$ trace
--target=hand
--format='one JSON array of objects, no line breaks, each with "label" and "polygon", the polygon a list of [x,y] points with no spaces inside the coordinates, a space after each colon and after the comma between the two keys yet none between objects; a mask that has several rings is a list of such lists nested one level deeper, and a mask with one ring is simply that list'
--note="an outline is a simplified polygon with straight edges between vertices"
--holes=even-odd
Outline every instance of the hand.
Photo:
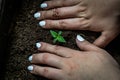
[{"label": "hand", "polygon": [[97,32],[101,32],[101,36],[97,39],[95,40],[94,44],[101,47],[104,47],[110,42],[119,34],[120,30],[120,25],[117,23],[119,23],[118,16],[120,16],[120,10],[119,6],[120,4],[120,0],[49,0],[51,1],[47,1],[40,5],[42,9],[43,7],[44,11],[40,11],[34,14],[34,17],[38,19],[38,20],[42,20],[44,21],[40,21],[39,25],[44,28],[49,29],[53,28],[55,29],[59,29],[76,30],[88,30]]},{"label": "hand", "polygon": [[[47,43],[41,42],[36,44],[38,49],[39,50],[43,52],[44,53],[33,54],[33,55],[29,57],[29,61],[34,65],[29,66],[28,69],[33,74],[39,75],[54,80],[120,80],[120,75],[119,77],[120,71],[118,65],[114,59],[105,51],[90,43],[85,40],[80,36],[78,34],[76,41],[77,44],[80,49],[82,49],[82,51],[75,50],[68,48],[55,45],[52,45]],[[49,67],[44,66],[44,67],[39,65],[44,64],[45,64],[49,66]]]}]

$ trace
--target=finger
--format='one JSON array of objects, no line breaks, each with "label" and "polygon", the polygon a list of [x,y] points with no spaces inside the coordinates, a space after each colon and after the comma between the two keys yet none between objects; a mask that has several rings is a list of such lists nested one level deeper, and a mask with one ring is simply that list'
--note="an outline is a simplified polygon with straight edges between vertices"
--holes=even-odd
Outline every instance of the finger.
[{"label": "finger", "polygon": [[30,65],[32,66],[28,66],[28,70],[33,74],[45,77],[51,79],[60,80],[61,78],[61,74],[62,76],[61,70],[49,67],[43,67],[35,65]]},{"label": "finger", "polygon": [[[72,55],[72,53],[74,50],[68,48],[55,45],[47,44],[49,43],[39,42],[41,43],[36,43],[36,47],[39,49],[37,50],[49,52],[63,57],[71,57]],[[39,46],[40,45],[42,46]]]},{"label": "finger", "polygon": [[69,19],[57,20],[47,20],[41,21],[39,22],[39,26],[43,27],[41,28],[52,29],[58,29],[71,30],[85,30],[89,29],[90,23],[89,25],[89,20],[87,20],[83,18],[71,18],[73,19]]},{"label": "finger", "polygon": [[79,7],[78,9],[78,6],[70,6],[72,7],[67,7],[57,8],[45,11],[41,11],[34,14],[34,17],[38,19],[38,20],[47,19],[56,19],[69,18],[78,16],[78,13],[83,11],[87,8],[83,7]]},{"label": "finger", "polygon": [[49,1],[46,1],[40,5],[41,8],[46,9],[56,8],[61,7],[72,6],[76,4],[80,3],[80,0],[75,0],[77,1],[71,0],[53,0]]},{"label": "finger", "polygon": [[94,42],[94,44],[98,46],[103,48],[111,42],[118,34],[114,33],[110,31],[104,31],[106,32],[102,32],[102,35],[101,33],[100,37],[97,38]]},{"label": "finger", "polygon": [[63,64],[62,58],[56,55],[48,53],[41,53],[37,54],[34,54],[27,59],[32,63],[37,64],[46,64],[50,66],[52,66],[58,68],[62,68]]},{"label": "finger", "polygon": [[84,39],[81,35],[77,35],[76,41],[77,45],[81,50],[88,51],[95,51],[100,49],[96,46],[90,43]]}]

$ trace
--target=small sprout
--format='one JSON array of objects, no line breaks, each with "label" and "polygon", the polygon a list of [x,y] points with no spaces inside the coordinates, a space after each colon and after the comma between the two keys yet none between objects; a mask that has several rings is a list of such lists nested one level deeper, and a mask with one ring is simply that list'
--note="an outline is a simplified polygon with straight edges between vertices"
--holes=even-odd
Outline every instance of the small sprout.
[{"label": "small sprout", "polygon": [[52,30],[50,30],[50,32],[53,38],[54,38],[53,43],[54,43],[58,42],[56,41],[64,43],[67,41],[62,37],[62,31],[59,31],[58,33]]}]

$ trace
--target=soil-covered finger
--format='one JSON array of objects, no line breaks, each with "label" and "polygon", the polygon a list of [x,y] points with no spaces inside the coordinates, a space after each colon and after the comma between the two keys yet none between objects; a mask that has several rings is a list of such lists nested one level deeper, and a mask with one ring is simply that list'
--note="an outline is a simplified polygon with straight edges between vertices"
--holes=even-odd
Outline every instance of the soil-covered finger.
[{"label": "soil-covered finger", "polygon": [[54,8],[63,7],[72,6],[77,4],[82,1],[78,0],[75,0],[77,1],[71,0],[49,0],[51,1],[46,1],[41,4],[40,5],[41,8],[46,9],[50,9]]},{"label": "soil-covered finger", "polygon": [[[56,20],[47,20],[41,21],[39,22],[39,26],[43,27],[41,28],[50,29],[58,29],[71,30],[88,30],[90,25],[90,21],[86,19],[82,18],[70,18],[72,19],[68,19]],[[42,24],[45,23],[44,25]]]},{"label": "soil-covered finger", "polygon": [[71,7],[66,7],[51,9],[52,10],[41,11],[34,14],[34,17],[38,19],[38,20],[49,19],[62,19],[69,18],[80,17],[77,15],[81,12],[85,11],[87,9],[84,7],[79,7],[78,9],[78,6],[69,6]]}]

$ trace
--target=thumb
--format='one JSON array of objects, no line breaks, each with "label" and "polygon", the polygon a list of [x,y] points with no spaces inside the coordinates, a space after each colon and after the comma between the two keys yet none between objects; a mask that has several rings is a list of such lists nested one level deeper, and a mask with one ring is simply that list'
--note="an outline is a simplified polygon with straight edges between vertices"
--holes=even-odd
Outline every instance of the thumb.
[{"label": "thumb", "polygon": [[76,40],[77,45],[81,50],[88,51],[94,51],[100,49],[98,47],[85,40],[81,35],[77,35]]},{"label": "thumb", "polygon": [[[107,30],[106,32],[102,32],[102,33],[100,37],[98,37],[94,42],[93,44],[95,44],[96,46],[103,47],[104,48],[107,45],[117,36],[116,34],[113,34],[113,32],[108,32]],[[112,33],[112,34],[111,33]]]}]

